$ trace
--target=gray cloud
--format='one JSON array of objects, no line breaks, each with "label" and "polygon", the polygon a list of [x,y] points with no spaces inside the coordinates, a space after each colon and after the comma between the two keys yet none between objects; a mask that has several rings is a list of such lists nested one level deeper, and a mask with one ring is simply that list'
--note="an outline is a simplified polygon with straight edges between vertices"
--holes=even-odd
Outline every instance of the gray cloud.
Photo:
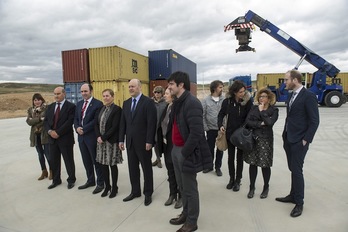
[{"label": "gray cloud", "polygon": [[[166,1],[152,0],[132,0],[126,1],[104,0],[47,1],[41,0],[0,0],[0,82],[9,81],[44,83],[62,83],[61,51],[68,50],[116,45],[144,55],[150,50],[173,49],[198,64],[198,81],[207,83],[215,79],[227,80],[233,76],[251,74],[254,79],[257,73],[282,72],[294,67],[299,57],[269,36],[258,29],[254,32],[251,46],[256,48],[256,53],[234,53],[239,43],[235,40],[234,31],[223,33],[223,27],[250,9],[279,27],[343,71],[347,71],[348,50],[348,35],[347,30],[348,20],[345,16],[348,6],[345,0],[337,0],[334,5],[330,0],[317,1],[311,0],[305,2],[298,0],[283,2],[273,0],[265,2],[250,0],[239,2],[223,0],[219,1],[200,0],[170,0]],[[305,61],[299,69],[311,73],[317,69]]]}]

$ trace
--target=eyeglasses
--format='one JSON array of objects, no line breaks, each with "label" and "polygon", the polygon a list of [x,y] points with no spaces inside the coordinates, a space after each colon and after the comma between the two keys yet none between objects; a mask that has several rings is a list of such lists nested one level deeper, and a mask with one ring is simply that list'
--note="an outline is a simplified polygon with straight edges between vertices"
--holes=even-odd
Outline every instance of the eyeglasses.
[{"label": "eyeglasses", "polygon": [[259,98],[268,98],[268,96],[266,95],[263,95],[259,96]]}]

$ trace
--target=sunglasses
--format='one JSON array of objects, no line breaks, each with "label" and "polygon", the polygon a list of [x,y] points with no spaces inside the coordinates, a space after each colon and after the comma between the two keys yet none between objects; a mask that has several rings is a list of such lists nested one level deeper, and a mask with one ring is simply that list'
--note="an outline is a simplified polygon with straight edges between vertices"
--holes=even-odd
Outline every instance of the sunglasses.
[{"label": "sunglasses", "polygon": [[153,92],[156,94],[157,93],[158,94],[162,92],[157,91]]}]

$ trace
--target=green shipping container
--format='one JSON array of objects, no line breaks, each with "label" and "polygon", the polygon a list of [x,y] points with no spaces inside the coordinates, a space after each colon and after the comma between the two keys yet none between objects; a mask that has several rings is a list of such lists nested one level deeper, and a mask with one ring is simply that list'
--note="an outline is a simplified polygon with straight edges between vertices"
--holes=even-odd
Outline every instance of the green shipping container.
[{"label": "green shipping container", "polygon": [[90,48],[89,52],[90,78],[91,82],[104,81],[114,81],[136,79],[147,82],[149,81],[149,72],[148,57],[144,56],[117,46],[108,46],[110,47]]}]

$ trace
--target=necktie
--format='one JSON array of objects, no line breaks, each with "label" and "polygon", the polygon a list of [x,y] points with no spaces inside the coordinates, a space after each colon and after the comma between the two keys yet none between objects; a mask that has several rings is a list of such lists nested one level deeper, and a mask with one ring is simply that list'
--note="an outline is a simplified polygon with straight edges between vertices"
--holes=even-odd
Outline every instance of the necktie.
[{"label": "necktie", "polygon": [[81,118],[83,119],[84,118],[84,114],[88,103],[87,99],[84,103],[84,104],[81,111]]},{"label": "necktie", "polygon": [[56,129],[57,127],[57,123],[59,118],[60,108],[60,104],[62,103],[58,102],[57,104],[57,108],[54,115],[54,122],[53,129]]},{"label": "necktie", "polygon": [[133,118],[133,114],[135,110],[136,104],[136,100],[134,97],[133,102],[133,104],[131,110],[131,115]]},{"label": "necktie", "polygon": [[297,92],[293,92],[292,96],[289,102],[289,109],[290,111],[291,107],[296,95],[297,95]]}]

